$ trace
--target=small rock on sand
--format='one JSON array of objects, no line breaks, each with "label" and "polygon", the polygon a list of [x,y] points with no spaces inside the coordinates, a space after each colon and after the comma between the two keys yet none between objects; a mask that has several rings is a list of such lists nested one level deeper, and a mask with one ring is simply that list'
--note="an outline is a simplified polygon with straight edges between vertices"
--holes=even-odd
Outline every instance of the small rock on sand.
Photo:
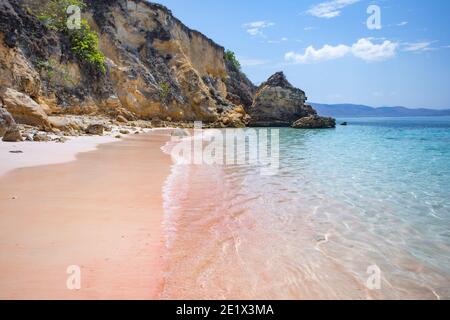
[{"label": "small rock on sand", "polygon": [[86,132],[87,134],[96,135],[103,135],[105,130],[105,126],[101,124],[92,124],[87,127]]},{"label": "small rock on sand", "polygon": [[20,130],[15,126],[10,128],[9,128],[4,135],[2,140],[5,142],[21,142],[22,140],[22,136]]},{"label": "small rock on sand", "polygon": [[124,116],[120,115],[116,118],[117,123],[118,122],[123,123],[127,123],[128,121]]},{"label": "small rock on sand", "polygon": [[46,142],[50,141],[50,139],[48,135],[44,133],[38,133],[34,135],[33,140],[33,141],[38,142]]},{"label": "small rock on sand", "polygon": [[327,241],[326,237],[322,235],[319,235],[315,236],[315,241],[318,242],[323,242]]}]

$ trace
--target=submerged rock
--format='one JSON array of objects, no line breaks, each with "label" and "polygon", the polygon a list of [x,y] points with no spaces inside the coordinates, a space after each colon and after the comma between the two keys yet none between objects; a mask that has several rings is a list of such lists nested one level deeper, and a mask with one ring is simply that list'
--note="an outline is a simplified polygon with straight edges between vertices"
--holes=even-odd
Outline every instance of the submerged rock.
[{"label": "submerged rock", "polygon": [[314,116],[305,117],[298,120],[292,125],[293,128],[300,129],[314,129],[335,128],[336,126],[336,120],[332,118],[324,117],[320,117],[316,115],[312,115]]}]

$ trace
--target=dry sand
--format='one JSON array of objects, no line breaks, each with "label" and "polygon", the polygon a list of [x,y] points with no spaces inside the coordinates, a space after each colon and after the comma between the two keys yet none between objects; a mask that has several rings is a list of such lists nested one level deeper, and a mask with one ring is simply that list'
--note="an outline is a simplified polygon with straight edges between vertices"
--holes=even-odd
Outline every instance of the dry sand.
[{"label": "dry sand", "polygon": [[[0,177],[15,169],[27,167],[31,167],[59,163],[69,162],[75,160],[78,153],[86,152],[96,150],[98,145],[118,140],[110,136],[82,136],[80,137],[73,137],[65,143],[48,142],[46,143],[27,142],[13,143],[0,141]],[[20,150],[23,153],[12,153]]]},{"label": "dry sand", "polygon": [[[16,144],[5,147],[14,150],[24,150],[23,154],[0,155],[0,206],[0,299],[151,299],[158,298],[163,285],[163,268],[162,253],[164,245],[161,224],[163,216],[162,186],[170,170],[170,158],[159,149],[170,138],[167,132],[158,131],[149,134],[129,137],[121,141],[99,145],[98,150],[78,154],[75,161],[64,163],[10,170],[18,164],[8,164],[12,157],[22,158],[20,166],[28,166],[42,163],[70,161],[76,152],[94,149],[100,141],[90,140],[90,144],[82,143],[77,148],[60,151],[71,145]],[[81,268],[81,290],[69,290],[66,285],[68,277],[67,267],[75,264]],[[0,151],[5,151],[4,145]]]}]

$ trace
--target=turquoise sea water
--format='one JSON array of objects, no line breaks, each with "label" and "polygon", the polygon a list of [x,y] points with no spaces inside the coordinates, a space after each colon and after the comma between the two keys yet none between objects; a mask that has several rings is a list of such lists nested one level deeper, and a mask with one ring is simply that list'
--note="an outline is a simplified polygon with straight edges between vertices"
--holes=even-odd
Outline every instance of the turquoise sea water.
[{"label": "turquoise sea water", "polygon": [[[213,167],[204,165],[175,167],[166,192],[167,218],[170,222],[171,242],[167,253],[168,269],[165,293],[166,297],[199,298],[271,298],[275,299],[328,298],[404,298],[439,299],[450,298],[450,117],[434,118],[395,118],[339,119],[338,124],[346,120],[349,126],[339,126],[334,130],[306,130],[280,129],[280,172],[274,176],[262,176],[256,166]],[[381,273],[380,287],[374,288],[366,286],[374,265]]]}]

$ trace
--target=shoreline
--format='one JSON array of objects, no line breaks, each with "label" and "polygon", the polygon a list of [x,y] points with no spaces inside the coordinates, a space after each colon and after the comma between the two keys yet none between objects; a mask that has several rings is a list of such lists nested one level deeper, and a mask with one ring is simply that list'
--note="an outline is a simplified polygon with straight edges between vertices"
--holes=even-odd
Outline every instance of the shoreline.
[{"label": "shoreline", "polygon": [[[165,180],[170,175],[171,159],[160,150],[170,137],[166,130],[157,130],[147,134],[129,136],[122,140],[107,137],[86,139],[89,143],[76,139],[79,143],[75,149],[71,143],[54,145],[42,143],[7,144],[8,149],[23,150],[24,154],[8,154],[8,157],[19,156],[34,157],[29,162],[21,162],[22,167],[14,170],[14,165],[5,166],[0,173],[0,299],[60,299],[67,300],[90,299],[158,299],[162,291],[164,267],[163,254],[164,241],[161,224],[164,217],[162,190]],[[73,265],[81,267],[81,290],[69,290],[66,285],[69,275],[66,268]],[[56,149],[65,150],[58,153],[57,163],[44,163],[52,158]]]},{"label": "shoreline", "polygon": [[[100,145],[108,143],[117,142],[118,140],[111,136],[106,135],[104,136],[90,136],[70,137],[70,140],[63,143],[51,142],[31,142],[27,141],[17,142],[4,142],[0,141],[0,163],[2,164],[0,168],[0,178],[17,169],[42,166],[56,164],[71,162],[76,160],[78,154],[97,150]],[[20,153],[13,153],[18,151]]]}]

